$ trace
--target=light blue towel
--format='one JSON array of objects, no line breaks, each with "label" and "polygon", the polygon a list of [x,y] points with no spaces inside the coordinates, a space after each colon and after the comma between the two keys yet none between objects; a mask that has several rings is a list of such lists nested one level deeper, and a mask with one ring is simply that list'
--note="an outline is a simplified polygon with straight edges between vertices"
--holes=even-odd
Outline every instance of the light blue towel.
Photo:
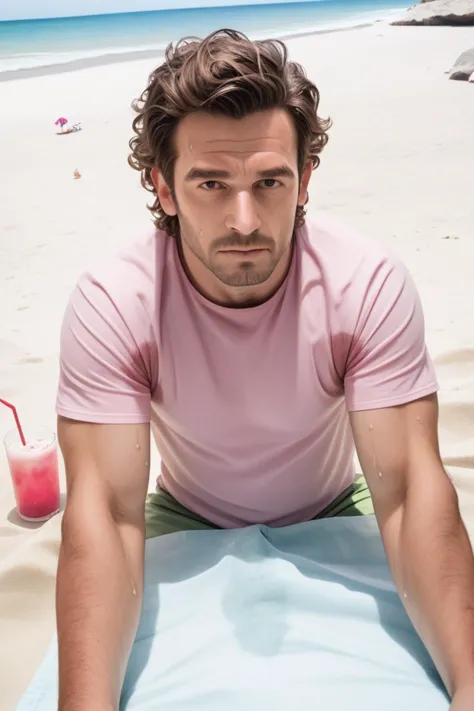
[{"label": "light blue towel", "polygon": [[[235,531],[206,531],[172,534],[146,542],[146,580],[142,618],[125,680],[121,711],[268,711],[383,711],[446,711],[450,705],[427,652],[414,631],[394,589],[374,517],[325,519],[281,529],[257,526]],[[55,711],[57,707],[57,664],[55,641],[17,711]]]}]

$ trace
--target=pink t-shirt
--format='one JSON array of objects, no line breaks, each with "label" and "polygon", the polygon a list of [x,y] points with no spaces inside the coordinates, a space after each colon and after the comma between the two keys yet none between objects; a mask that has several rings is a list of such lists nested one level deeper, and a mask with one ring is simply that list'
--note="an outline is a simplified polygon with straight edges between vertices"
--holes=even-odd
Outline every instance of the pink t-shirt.
[{"label": "pink t-shirt", "polygon": [[347,411],[381,408],[405,403],[437,391],[436,377],[425,344],[423,311],[412,279],[398,259],[352,230],[321,217],[297,231],[294,255],[286,280],[271,299],[256,307],[238,309],[214,305],[195,290],[184,273],[174,239],[156,231],[81,278],[67,307],[61,335],[61,367],[56,413],[72,419],[98,423],[151,423],[162,462],[158,483],[185,506],[221,527],[238,527],[255,523],[281,526],[311,519],[354,481],[354,446]]}]

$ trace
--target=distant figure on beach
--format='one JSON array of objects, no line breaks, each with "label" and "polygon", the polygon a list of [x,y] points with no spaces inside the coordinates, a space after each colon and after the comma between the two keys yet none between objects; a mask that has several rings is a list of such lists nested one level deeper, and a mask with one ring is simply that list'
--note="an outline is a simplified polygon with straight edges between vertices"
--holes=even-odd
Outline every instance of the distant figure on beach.
[{"label": "distant figure on beach", "polygon": [[81,122],[78,122],[72,125],[66,130],[63,129],[68,123],[68,119],[64,117],[60,117],[55,122],[55,126],[60,126],[60,131],[55,134],[58,135],[66,135],[78,132],[82,130]]},{"label": "distant figure on beach", "polygon": [[[471,548],[459,511],[456,493],[441,461],[438,443],[437,379],[425,342],[422,306],[413,279],[399,259],[353,229],[323,215],[306,216],[310,182],[329,137],[330,120],[319,115],[319,89],[289,57],[282,41],[252,41],[236,31],[222,30],[201,40],[188,39],[171,46],[137,102],[130,162],[153,197],[150,209],[155,229],[81,277],[66,308],[61,335],[60,377],[57,400],[59,442],[65,460],[68,488],[57,583],[57,616],[59,640],[59,710],[116,709],[140,614],[145,538],[186,530],[245,527],[256,523],[279,527],[329,516],[375,515],[400,597],[453,698],[452,711],[474,709],[474,568]],[[156,491],[148,496],[151,432],[162,461]],[[362,471],[353,464],[356,450]]]}]

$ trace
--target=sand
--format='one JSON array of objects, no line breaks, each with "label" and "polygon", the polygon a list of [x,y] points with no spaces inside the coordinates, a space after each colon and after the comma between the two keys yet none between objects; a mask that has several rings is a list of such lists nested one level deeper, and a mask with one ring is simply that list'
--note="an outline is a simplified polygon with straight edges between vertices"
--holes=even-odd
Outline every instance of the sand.
[{"label": "sand", "polygon": [[[381,22],[373,27],[288,41],[292,56],[304,65],[321,90],[321,111],[334,119],[331,137],[311,186],[311,208],[332,212],[394,249],[404,259],[414,276],[424,304],[428,342],[441,382],[441,444],[444,461],[458,488],[463,514],[472,536],[474,532],[474,307],[472,280],[474,257],[474,217],[472,197],[474,154],[474,85],[448,80],[446,73],[461,52],[474,45],[474,28],[389,27]],[[94,262],[150,228],[146,194],[127,162],[132,114],[129,103],[143,88],[154,63],[150,59],[1,83],[2,129],[0,136],[0,396],[16,402],[23,421],[55,426],[54,402],[56,385],[59,328],[66,300],[79,274]],[[43,525],[21,524],[16,516],[6,459],[0,451],[0,677],[2,711],[13,709],[41,660],[54,628],[54,581],[60,533],[60,516]],[[62,114],[83,124],[83,132],[63,137],[55,136],[53,121]],[[13,425],[9,411],[0,409],[0,434]],[[151,483],[152,487],[159,459],[154,456]],[[74,169],[79,169],[82,178],[73,180]]]}]

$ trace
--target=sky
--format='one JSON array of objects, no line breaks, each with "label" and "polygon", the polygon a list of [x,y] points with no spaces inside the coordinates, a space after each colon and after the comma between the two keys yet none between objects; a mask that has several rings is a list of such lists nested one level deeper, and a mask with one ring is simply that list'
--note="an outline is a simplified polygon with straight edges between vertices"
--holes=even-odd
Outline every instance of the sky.
[{"label": "sky", "polygon": [[259,4],[265,4],[269,2],[291,2],[299,0],[79,0],[79,2],[66,2],[58,0],[0,0],[0,20],[33,19],[80,15],[99,14],[166,9],[170,9],[232,5]]}]

